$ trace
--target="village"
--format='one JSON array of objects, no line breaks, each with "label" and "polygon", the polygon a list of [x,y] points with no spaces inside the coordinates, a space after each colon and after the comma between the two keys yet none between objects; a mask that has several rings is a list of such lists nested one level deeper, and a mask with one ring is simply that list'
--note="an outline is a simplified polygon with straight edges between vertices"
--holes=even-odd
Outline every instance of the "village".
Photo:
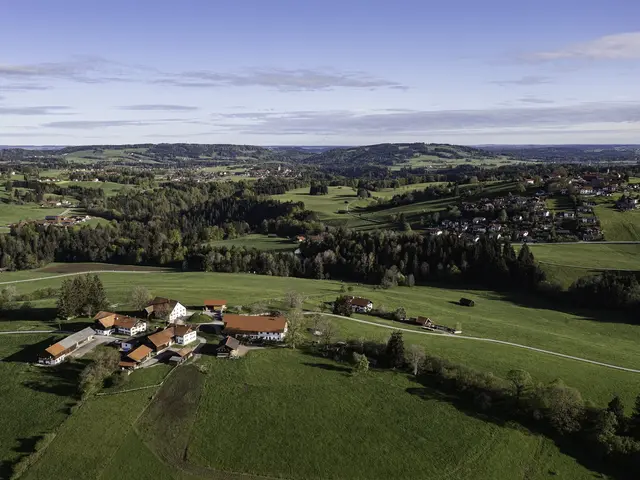
[{"label": "village", "polygon": [[[288,330],[287,318],[280,313],[253,315],[226,313],[228,303],[224,300],[204,300],[201,312],[190,313],[179,301],[162,297],[155,297],[142,311],[139,318],[103,310],[93,316],[93,325],[84,328],[51,345],[38,355],[37,364],[44,366],[58,365],[70,357],[81,357],[100,344],[111,345],[119,350],[121,356],[119,368],[129,373],[140,368],[147,368],[160,363],[179,365],[199,354],[207,340],[197,334],[204,326],[212,327],[220,341],[213,351],[218,358],[238,358],[252,348],[276,345],[284,341]],[[402,316],[395,319],[402,323],[418,326],[424,329],[449,334],[459,334],[462,330],[437,324],[428,317],[419,316],[409,318]],[[364,297],[346,296],[350,313],[377,315],[372,301]],[[194,315],[209,317],[208,321],[191,324],[185,323]],[[474,306],[473,300],[462,298],[459,305]],[[308,329],[312,335],[319,335],[314,329]]]}]

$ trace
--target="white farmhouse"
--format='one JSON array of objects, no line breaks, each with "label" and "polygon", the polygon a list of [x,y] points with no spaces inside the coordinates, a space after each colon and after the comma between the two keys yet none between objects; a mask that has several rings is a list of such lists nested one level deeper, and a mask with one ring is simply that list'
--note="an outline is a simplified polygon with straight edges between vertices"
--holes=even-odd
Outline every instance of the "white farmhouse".
[{"label": "white farmhouse", "polygon": [[145,310],[148,316],[154,315],[156,317],[165,318],[172,323],[181,318],[187,315],[186,307],[181,304],[177,301],[161,297],[155,297],[144,310]]},{"label": "white farmhouse", "polygon": [[224,334],[254,340],[263,340],[280,341],[284,340],[287,330],[287,325],[286,318],[282,316],[253,316],[228,314],[223,317],[224,325]]}]

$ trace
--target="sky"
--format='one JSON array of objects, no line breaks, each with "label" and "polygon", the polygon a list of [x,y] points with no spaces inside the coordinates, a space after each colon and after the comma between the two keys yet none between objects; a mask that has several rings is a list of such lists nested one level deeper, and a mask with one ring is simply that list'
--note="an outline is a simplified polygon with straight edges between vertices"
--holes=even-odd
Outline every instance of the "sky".
[{"label": "sky", "polygon": [[80,0],[0,0],[0,145],[65,145],[175,142],[274,145],[357,145],[390,142],[420,142],[474,145],[499,144],[640,143],[640,2],[632,0],[540,0],[529,2],[498,0],[185,0],[111,0],[107,2]]}]

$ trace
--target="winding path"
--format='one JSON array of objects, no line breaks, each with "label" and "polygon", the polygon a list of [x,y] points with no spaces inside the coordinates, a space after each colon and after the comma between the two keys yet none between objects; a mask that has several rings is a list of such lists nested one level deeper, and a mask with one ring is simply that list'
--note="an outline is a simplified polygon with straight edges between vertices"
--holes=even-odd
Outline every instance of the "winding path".
[{"label": "winding path", "polygon": [[478,341],[505,345],[569,359],[591,364],[628,372],[636,373],[640,373],[640,370],[605,363],[587,359],[529,346],[519,344],[495,339],[460,335],[453,335],[442,333],[421,331],[382,324],[365,320],[342,316],[334,314],[319,312],[304,312],[305,315],[309,315],[316,314],[333,317],[359,323],[390,329],[396,331],[402,331],[417,334],[438,336],[444,338]]}]

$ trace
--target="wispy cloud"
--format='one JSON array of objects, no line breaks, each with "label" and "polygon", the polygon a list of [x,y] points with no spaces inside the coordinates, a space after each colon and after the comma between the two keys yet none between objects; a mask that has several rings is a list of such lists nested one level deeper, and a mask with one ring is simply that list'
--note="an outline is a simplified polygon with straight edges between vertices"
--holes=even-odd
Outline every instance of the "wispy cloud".
[{"label": "wispy cloud", "polygon": [[6,92],[29,91],[42,91],[50,89],[51,87],[43,85],[36,84],[22,83],[16,83],[12,84],[0,84],[0,92],[4,91]]},{"label": "wispy cloud", "polygon": [[551,104],[555,103],[554,101],[550,99],[540,98],[538,97],[529,96],[518,99],[519,103],[531,104]]},{"label": "wispy cloud", "polygon": [[391,88],[406,89],[407,87],[399,82],[373,77],[363,72],[341,72],[329,69],[324,70],[316,69],[286,69],[270,68],[268,69],[251,69],[236,73],[225,73],[209,71],[198,71],[186,72],[156,80],[156,83],[172,86],[198,88],[231,87],[240,87],[255,86],[287,91],[329,90],[336,88],[362,88],[366,89],[385,88]]},{"label": "wispy cloud", "polygon": [[618,60],[629,59],[640,59],[640,32],[631,32],[605,36],[589,41],[569,45],[555,50],[539,52],[528,55],[524,58],[535,60],[546,61],[568,59]]},{"label": "wispy cloud", "polygon": [[[590,124],[640,122],[640,103],[585,103],[571,106],[523,107],[476,110],[443,110],[396,113],[362,113],[347,111],[289,112],[272,113],[264,112],[255,112],[252,117],[247,116],[239,117],[235,114],[218,116],[217,126],[227,126],[230,130],[239,131],[244,134],[267,135],[292,135],[303,134],[326,135],[386,137],[397,135],[412,136],[425,135],[434,132],[453,132],[468,129],[492,129],[501,130],[520,127],[525,128],[549,128],[557,126],[572,126]],[[241,121],[242,117],[253,121]]]},{"label": "wispy cloud", "polygon": [[529,75],[519,78],[515,79],[497,80],[490,82],[492,83],[504,86],[508,86],[512,85],[519,86],[533,86],[551,83],[553,78],[545,76]]},{"label": "wispy cloud", "polygon": [[125,82],[132,80],[132,74],[140,68],[132,65],[126,65],[104,59],[100,57],[82,56],[61,62],[45,62],[33,64],[0,64],[0,79],[27,81],[53,79],[64,80],[85,83]]},{"label": "wispy cloud", "polygon": [[0,115],[26,115],[24,116],[34,115],[38,116],[45,115],[61,115],[70,114],[70,107],[64,106],[41,106],[19,107],[14,107],[0,106]]},{"label": "wispy cloud", "polygon": [[87,130],[103,128],[120,127],[134,127],[160,125],[172,123],[197,124],[200,125],[209,125],[209,123],[193,119],[167,118],[162,119],[128,120],[89,120],[67,121],[56,121],[43,123],[40,127],[47,128],[67,129],[80,130]]},{"label": "wispy cloud", "polygon": [[193,106],[180,105],[162,104],[140,104],[138,105],[133,105],[123,106],[117,107],[121,110],[136,111],[194,111],[200,108]]}]

